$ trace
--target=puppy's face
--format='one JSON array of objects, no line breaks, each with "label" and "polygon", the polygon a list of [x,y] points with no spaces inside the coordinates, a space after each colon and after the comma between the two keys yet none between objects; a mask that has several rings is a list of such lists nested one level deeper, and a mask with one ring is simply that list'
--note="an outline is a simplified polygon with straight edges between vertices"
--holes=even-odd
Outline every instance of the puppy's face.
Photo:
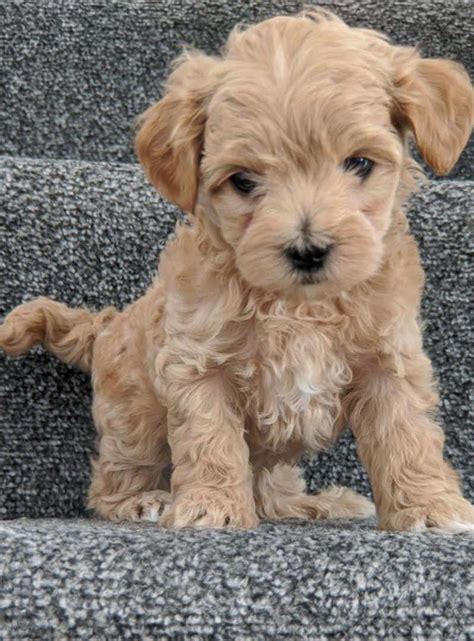
[{"label": "puppy's face", "polygon": [[[195,54],[186,58],[172,75],[168,95],[146,113],[137,141],[137,150],[151,179],[160,190],[212,227],[234,252],[236,267],[248,284],[287,296],[311,299],[349,289],[374,275],[381,264],[392,211],[402,182],[408,180],[409,161],[406,150],[406,131],[414,132],[422,155],[440,172],[448,170],[462,150],[472,127],[472,95],[468,80],[460,68],[449,62],[420,60],[412,50],[393,47],[374,33],[350,28],[336,18],[312,14],[291,18],[275,18],[243,32],[233,32],[222,60]],[[438,62],[428,85],[416,64]],[[455,85],[454,90],[441,92],[442,80]]]},{"label": "puppy's face", "polygon": [[312,62],[311,55],[319,57],[312,47],[294,63],[284,48],[274,49],[263,67],[251,62],[240,67],[238,77],[223,84],[210,101],[204,139],[199,199],[204,215],[212,216],[226,241],[235,251],[236,264],[243,277],[252,285],[286,294],[314,297],[324,293],[349,288],[375,273],[383,253],[383,238],[388,226],[402,163],[402,142],[390,119],[387,93],[371,72],[361,73],[357,61]]}]

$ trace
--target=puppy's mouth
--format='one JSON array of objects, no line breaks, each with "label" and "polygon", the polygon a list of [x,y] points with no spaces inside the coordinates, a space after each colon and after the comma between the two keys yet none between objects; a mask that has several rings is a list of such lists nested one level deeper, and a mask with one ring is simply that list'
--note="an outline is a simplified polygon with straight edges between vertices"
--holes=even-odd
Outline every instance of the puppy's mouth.
[{"label": "puppy's mouth", "polygon": [[[303,274],[296,272],[296,275],[300,283],[304,286],[308,286],[318,284],[327,279],[326,278],[323,272],[317,271],[318,272]],[[295,273],[296,269],[294,272]]]}]

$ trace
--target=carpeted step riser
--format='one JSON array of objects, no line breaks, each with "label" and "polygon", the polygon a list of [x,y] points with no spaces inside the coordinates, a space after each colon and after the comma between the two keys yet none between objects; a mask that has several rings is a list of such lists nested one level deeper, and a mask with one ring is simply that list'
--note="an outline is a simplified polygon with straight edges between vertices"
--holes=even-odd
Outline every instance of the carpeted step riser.
[{"label": "carpeted step riser", "polygon": [[[252,22],[280,13],[295,13],[306,3],[292,0],[216,2],[216,0],[151,2],[134,1],[108,2],[101,0],[93,3],[68,0],[61,2],[26,0],[6,0],[0,4],[0,40],[2,111],[0,122],[0,153],[36,157],[121,161],[133,161],[132,128],[135,117],[160,96],[162,83],[171,61],[186,43],[214,54],[222,46],[231,27],[238,22]],[[321,0],[318,4],[336,12],[350,24],[371,27],[385,32],[400,44],[420,44],[425,55],[448,57],[461,61],[472,71],[471,39],[472,6],[469,1],[422,0],[418,2],[367,0]],[[472,177],[473,145],[465,153],[451,177]]]},{"label": "carpeted step riser", "polygon": [[[76,306],[84,304],[96,309],[111,304],[121,308],[141,295],[149,284],[156,269],[159,251],[174,226],[178,210],[163,201],[147,183],[138,166],[68,161],[40,161],[0,158],[0,211],[5,212],[6,232],[0,239],[0,264],[5,266],[0,316],[24,300],[43,294]],[[2,449],[6,462],[0,481],[0,516],[72,516],[83,513],[89,474],[88,459],[93,447],[94,435],[90,412],[90,384],[86,376],[59,363],[54,357],[38,349],[22,359],[1,359]],[[413,230],[418,239],[427,273],[427,285],[423,311],[426,319],[426,344],[441,380],[443,417],[447,433],[447,455],[465,475],[465,490],[474,495],[473,479],[466,477],[473,438],[469,399],[470,373],[467,359],[470,350],[469,319],[463,311],[469,307],[468,215],[472,204],[472,182],[447,181],[426,186],[413,200],[409,211]],[[357,460],[353,441],[347,434],[336,449],[306,463],[306,477],[312,491],[337,483],[369,492],[366,476]]]},{"label": "carpeted step riser", "polygon": [[373,522],[326,521],[265,523],[255,530],[165,530],[152,523],[112,523],[93,520],[24,519],[1,524],[0,551],[4,565],[2,577],[7,588],[2,596],[2,629],[4,641],[146,639],[161,641],[276,641],[341,640],[362,641],[470,641],[469,624],[473,612],[468,585],[474,538],[467,536],[437,536],[424,533],[392,533],[377,531]]}]

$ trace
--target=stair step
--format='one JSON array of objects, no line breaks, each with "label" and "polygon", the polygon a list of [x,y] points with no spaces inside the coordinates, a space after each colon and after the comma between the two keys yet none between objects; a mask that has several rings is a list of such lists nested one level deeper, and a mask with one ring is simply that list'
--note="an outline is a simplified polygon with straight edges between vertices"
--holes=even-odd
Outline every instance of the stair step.
[{"label": "stair step", "polygon": [[[21,156],[119,161],[133,161],[131,127],[137,115],[161,94],[160,88],[170,63],[185,43],[216,53],[234,24],[244,21],[257,21],[279,13],[294,13],[307,3],[290,0],[236,0],[225,2],[214,0],[171,0],[160,2],[96,0],[92,3],[73,0],[3,0],[0,4],[0,56],[2,60],[0,136],[0,153]],[[400,44],[419,44],[427,56],[451,57],[471,66],[472,4],[470,0],[421,0],[413,3],[402,0],[320,0],[318,4],[337,13],[351,24],[375,28],[384,31]],[[472,177],[473,148],[471,144],[452,177]]]}]

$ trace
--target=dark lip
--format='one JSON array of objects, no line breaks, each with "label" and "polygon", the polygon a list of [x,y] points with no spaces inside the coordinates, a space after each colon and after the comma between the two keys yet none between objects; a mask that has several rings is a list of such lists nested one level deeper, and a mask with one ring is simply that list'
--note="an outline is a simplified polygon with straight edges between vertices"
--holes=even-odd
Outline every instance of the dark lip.
[{"label": "dark lip", "polygon": [[299,276],[300,284],[304,286],[319,284],[324,279],[324,274],[320,271],[315,271]]}]

